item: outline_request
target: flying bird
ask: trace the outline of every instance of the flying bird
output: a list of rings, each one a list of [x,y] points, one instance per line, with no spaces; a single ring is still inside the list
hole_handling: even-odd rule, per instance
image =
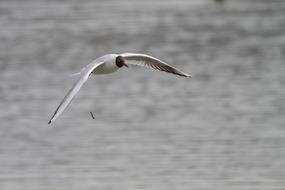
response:
[[[135,53],[125,53],[121,54],[108,54],[98,58],[83,68],[80,72],[74,75],[79,75],[79,79],[76,81],[72,87],[67,93],[59,105],[51,118],[48,123],[49,124],[58,118],[66,109],[70,104],[72,100],[78,92],[82,86],[87,80],[91,74],[98,75],[105,74],[109,74],[114,72],[123,67],[128,67],[128,65],[135,65],[142,66],[155,69],[166,72],[185,77],[191,77],[191,75],[185,73],[177,69],[158,59],[148,55]]]

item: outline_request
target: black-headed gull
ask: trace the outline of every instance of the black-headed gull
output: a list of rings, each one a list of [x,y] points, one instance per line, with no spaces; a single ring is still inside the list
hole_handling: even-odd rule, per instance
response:
[[[87,80],[91,73],[95,75],[104,74],[108,74],[112,73],[116,71],[120,68],[124,66],[128,67],[128,64],[132,65],[136,65],[143,66],[167,72],[181,76],[186,77],[191,77],[191,75],[185,73],[173,67],[158,59],[148,55],[143,54],[131,53],[124,53],[122,54],[108,54],[96,59],[91,63],[84,67],[78,74],[79,78],[72,87],[67,93],[56,110],[52,117],[48,122],[49,124],[59,117],[59,116],[69,105],[74,97],[83,85]]]

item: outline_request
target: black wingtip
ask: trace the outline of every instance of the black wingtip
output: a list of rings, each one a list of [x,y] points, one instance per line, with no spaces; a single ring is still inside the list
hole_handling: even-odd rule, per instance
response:
[[[51,120],[47,123],[50,124],[51,124]]]

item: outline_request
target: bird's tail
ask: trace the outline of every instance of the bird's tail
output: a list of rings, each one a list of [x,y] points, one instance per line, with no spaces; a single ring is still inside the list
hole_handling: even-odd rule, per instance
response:
[[[81,72],[76,72],[78,73],[71,74],[70,77],[74,77],[80,75]]]

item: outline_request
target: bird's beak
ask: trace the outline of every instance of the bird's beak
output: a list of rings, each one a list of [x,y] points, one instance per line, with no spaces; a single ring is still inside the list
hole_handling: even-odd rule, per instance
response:
[[[128,67],[128,65],[124,63],[123,65],[126,67]]]

